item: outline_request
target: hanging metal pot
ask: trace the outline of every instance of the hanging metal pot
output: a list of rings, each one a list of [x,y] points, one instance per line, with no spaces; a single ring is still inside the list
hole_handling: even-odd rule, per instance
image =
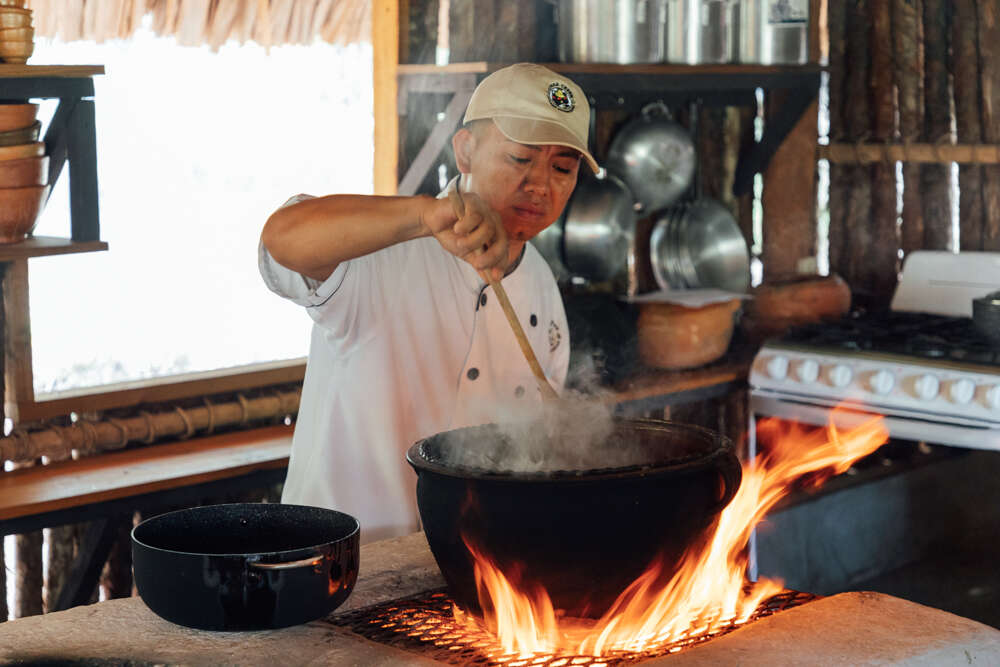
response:
[[[623,182],[609,173],[603,179],[590,176],[581,179],[567,207],[563,238],[564,255],[567,267],[574,274],[594,282],[618,281],[626,277],[634,260],[633,256],[636,216],[632,194]]]
[[[673,204],[690,186],[694,177],[696,165],[696,149],[690,133],[682,126],[671,119],[669,111],[661,101],[646,106],[638,117],[627,124],[612,139],[606,164],[608,170],[622,179],[644,211],[651,212]]]

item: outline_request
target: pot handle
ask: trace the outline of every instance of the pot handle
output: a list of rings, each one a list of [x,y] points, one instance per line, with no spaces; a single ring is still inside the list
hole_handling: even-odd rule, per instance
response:
[[[281,570],[298,568],[303,567],[310,567],[319,565],[323,560],[322,556],[316,557],[315,556],[294,561],[274,563],[264,563],[256,561],[248,563],[250,567],[258,569],[271,570]]]
[[[718,463],[718,471],[723,480],[724,487],[722,496],[716,505],[713,511],[720,511],[726,507],[736,494],[740,486],[742,478],[742,466],[737,457],[731,453],[727,453],[721,457]]]

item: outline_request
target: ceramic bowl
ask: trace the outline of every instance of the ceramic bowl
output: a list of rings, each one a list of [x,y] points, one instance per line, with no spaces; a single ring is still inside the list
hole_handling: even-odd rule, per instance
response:
[[[10,131],[0,132],[0,146],[10,146],[35,142],[37,141],[40,133],[40,122],[36,120],[33,124],[25,128]]]
[[[25,8],[26,0],[0,0],[0,7]]]
[[[39,141],[37,142],[28,143],[6,146],[0,146],[0,161],[21,159],[23,158],[41,156],[45,154],[45,146],[44,142]]]
[[[18,64],[25,64],[33,52],[34,44],[32,41],[0,41],[0,59],[7,63]]]
[[[31,27],[32,23],[32,14],[31,10],[13,7],[0,7],[0,28],[18,28]]]
[[[48,181],[49,156],[38,156],[12,160],[0,161],[0,188],[16,188],[45,185]]]
[[[29,127],[35,122],[38,109],[38,104],[26,103],[28,104],[0,104],[0,132],[4,132],[23,129]]]
[[[0,28],[0,42],[32,42],[34,39],[34,27],[18,27],[16,28]]]
[[[20,243],[34,228],[47,196],[49,189],[49,185],[14,188],[0,188],[0,244]]]

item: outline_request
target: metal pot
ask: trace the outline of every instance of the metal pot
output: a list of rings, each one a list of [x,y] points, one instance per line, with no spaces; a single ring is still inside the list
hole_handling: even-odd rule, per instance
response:
[[[132,530],[133,571],[138,592],[148,607],[164,619],[180,625],[207,630],[256,630],[284,627],[304,623],[328,615],[348,598],[357,579],[359,562],[359,523],[354,517],[336,511],[296,505],[247,503],[206,506],[171,512],[145,520]]]
[[[668,111],[662,103],[654,103],[644,108],[640,116],[627,123],[612,139],[606,164],[607,169],[621,178],[637,200],[643,211],[654,211],[674,203],[689,187],[693,180],[696,164],[696,154],[693,139],[685,128],[671,119]]]
[[[739,43],[739,60],[745,64],[802,64],[808,61],[808,34],[809,0],[743,0],[738,3]]]
[[[745,292],[749,284],[749,251],[745,240],[733,216],[725,206],[715,200],[703,198],[693,203],[671,208],[658,215],[650,236],[650,259],[656,281],[661,289],[716,288],[736,292]]]
[[[667,575],[689,547],[710,536],[719,512],[734,496],[741,480],[741,467],[728,438],[697,427],[659,421],[618,419],[605,445],[613,450],[631,447],[642,456],[632,465],[614,468],[538,473],[501,472],[446,463],[459,447],[483,447],[487,455],[517,445],[496,424],[449,431],[418,442],[408,450],[407,459],[417,473],[418,507],[428,542],[453,597],[463,607],[478,611],[479,605],[472,557],[463,542],[463,536],[477,545],[504,572],[518,571],[521,584],[546,588],[555,607],[575,616],[598,616],[658,557],[663,558]]]
[[[663,55],[662,28],[654,23],[656,2],[652,0],[553,0],[556,5],[556,15],[559,59],[563,62],[597,62],[626,64],[659,61]]]
[[[1000,344],[1000,291],[996,291],[979,298],[973,299],[972,305],[973,313],[973,323],[976,330],[994,344]]]
[[[563,214],[553,223],[547,227],[529,241],[547,262],[556,280],[560,282],[568,281],[572,276],[565,264],[564,253],[564,228],[566,213],[564,209]]]
[[[664,61],[681,64],[725,63],[732,62],[736,56],[738,43],[737,4],[736,0],[658,0],[658,14],[663,16],[662,22],[664,35]]]
[[[566,265],[572,273],[595,282],[619,281],[625,277],[634,261],[632,252],[635,232],[636,216],[632,194],[622,181],[609,173],[605,178],[587,177],[581,179],[567,207],[563,233],[563,246]]]

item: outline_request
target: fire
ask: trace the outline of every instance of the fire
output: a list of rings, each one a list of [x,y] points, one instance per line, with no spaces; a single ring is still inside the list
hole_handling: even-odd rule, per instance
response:
[[[754,528],[768,511],[804,477],[813,486],[847,470],[855,461],[871,453],[887,441],[888,432],[879,416],[850,429],[840,430],[831,423],[825,430],[807,430],[776,420],[761,421],[758,430],[760,439],[769,443],[767,451],[743,466],[743,480],[735,497],[720,515],[716,531],[709,542],[689,550],[668,580],[664,562],[655,562],[623,592],[598,621],[561,617],[543,588],[520,588],[467,538],[466,544],[475,559],[475,575],[484,616],[481,620],[454,608],[456,621],[470,628],[483,628],[493,634],[506,653],[523,657],[544,654],[605,656],[646,651],[747,621],[762,602],[783,590],[782,581],[765,579],[752,583],[746,580],[747,557],[744,549]]]

